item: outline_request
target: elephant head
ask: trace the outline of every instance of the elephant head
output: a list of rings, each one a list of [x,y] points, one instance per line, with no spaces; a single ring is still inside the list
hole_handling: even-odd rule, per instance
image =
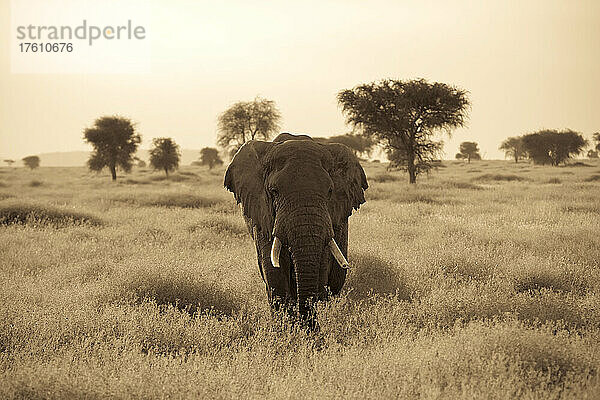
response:
[[[235,155],[226,172],[224,186],[234,194],[237,202],[241,204],[248,228],[256,245],[260,271],[266,286],[269,299],[275,310],[282,306],[289,310],[298,310],[302,321],[313,327],[317,324],[311,307],[316,300],[327,298],[329,292],[336,294],[340,291],[346,277],[348,218],[352,212],[365,202],[364,191],[368,186],[364,172],[357,159],[348,147],[341,144],[324,144],[314,141],[308,136],[283,133],[276,137],[273,142],[251,141],[244,144]]]

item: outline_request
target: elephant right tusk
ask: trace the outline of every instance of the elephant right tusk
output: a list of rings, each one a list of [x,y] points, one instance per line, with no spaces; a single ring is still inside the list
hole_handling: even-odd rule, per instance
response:
[[[280,268],[279,260],[282,244],[278,237],[275,236],[273,242],[271,252],[271,261],[272,265],[276,268]]]
[[[348,262],[339,248],[337,244],[334,239],[335,238],[332,238],[329,243],[330,251],[331,249],[332,254],[340,266],[345,269],[349,269],[350,267],[349,263]]]

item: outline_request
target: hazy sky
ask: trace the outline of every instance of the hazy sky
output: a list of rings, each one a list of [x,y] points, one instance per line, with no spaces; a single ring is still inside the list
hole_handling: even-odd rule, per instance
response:
[[[82,140],[82,130],[98,116],[117,113],[136,120],[146,149],[152,137],[171,136],[185,149],[215,145],[217,115],[234,102],[261,96],[274,100],[282,111],[282,130],[324,137],[349,131],[335,100],[337,91],[382,78],[408,79],[421,77],[462,87],[470,92],[472,107],[468,127],[455,131],[451,139],[445,138],[446,157],[453,157],[461,141],[477,141],[485,158],[502,158],[497,146],[504,138],[543,128],[571,128],[589,136],[600,129],[600,1],[292,1],[154,1],[150,8],[152,20],[146,34],[152,48],[151,73],[133,74],[11,74],[8,40],[16,34],[10,30],[10,1],[0,0],[0,158],[17,158],[43,152],[90,149]]]

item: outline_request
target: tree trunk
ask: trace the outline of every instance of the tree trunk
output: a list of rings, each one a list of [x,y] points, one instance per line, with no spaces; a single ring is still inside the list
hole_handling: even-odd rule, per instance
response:
[[[416,182],[416,169],[414,165],[409,170],[409,183],[411,184],[415,184]]]
[[[168,168],[164,168],[165,174],[166,172],[166,176],[168,179]]]
[[[110,169],[113,182],[114,180],[115,182],[117,178],[116,171],[116,166],[112,165],[111,167],[110,165]]]
[[[469,155],[471,154],[467,155],[468,163],[469,165],[471,160],[471,155]]]
[[[416,182],[416,175],[415,157],[413,152],[409,151],[408,156],[407,164],[407,168],[409,175],[409,183],[411,184],[415,184]]]

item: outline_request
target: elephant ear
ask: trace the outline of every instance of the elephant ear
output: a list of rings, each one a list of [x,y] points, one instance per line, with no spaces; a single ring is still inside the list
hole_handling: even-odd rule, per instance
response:
[[[334,224],[338,224],[351,215],[353,210],[359,208],[365,201],[364,192],[368,187],[368,185],[365,173],[357,158],[348,147],[342,144],[333,143],[325,145],[332,156],[333,160],[333,165],[330,171],[330,176],[333,181],[334,187],[330,209]]]
[[[273,143],[252,140],[244,144],[238,151],[233,158],[226,172],[224,180],[224,186],[233,193],[238,204],[241,203],[244,215],[251,226],[251,232],[254,227],[261,230],[269,237],[273,228],[273,220],[271,207],[267,192],[264,187],[264,169],[262,161],[265,154]]]

